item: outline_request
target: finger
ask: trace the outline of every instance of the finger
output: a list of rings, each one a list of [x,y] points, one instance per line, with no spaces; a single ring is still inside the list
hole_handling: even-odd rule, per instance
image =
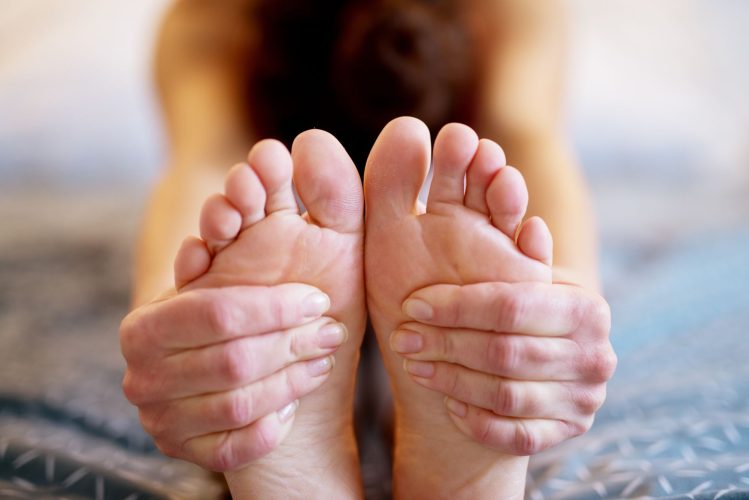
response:
[[[405,369],[418,384],[441,393],[452,398],[506,417],[572,419],[585,415],[590,415],[599,409],[605,399],[605,384],[586,385],[575,383],[526,381],[508,379],[466,369],[457,365],[407,360],[404,364]]]
[[[583,335],[594,335],[607,338],[610,327],[610,312],[607,303],[598,295],[575,286],[558,284],[489,282],[465,285],[434,285],[415,291],[403,304],[403,312],[417,321],[438,326],[466,328],[500,332],[547,336],[563,336],[578,332]]]
[[[209,470],[220,472],[226,472],[239,469],[266,455],[275,449],[289,434],[293,425],[295,405],[289,409],[283,409],[278,412],[271,413],[250,425],[239,429],[200,436],[187,441],[175,451],[167,447],[161,449],[167,455],[187,460]]]
[[[485,446],[492,448],[504,453],[521,456],[533,455],[587,431],[593,423],[593,416],[575,422],[547,419],[527,419],[498,416],[486,410],[472,406],[447,398],[445,402],[448,410],[448,414],[457,427],[466,435]]]
[[[196,436],[239,429],[247,426],[264,416],[312,392],[323,384],[328,377],[333,365],[332,358],[327,357],[319,359],[298,363],[251,385],[229,391],[204,395],[176,400],[163,403],[141,406],[141,423],[148,433],[164,443],[180,443]]]
[[[152,302],[133,311],[123,321],[119,330],[123,355],[128,362],[137,364],[149,358],[162,356],[164,350],[181,350],[223,342],[230,339],[282,330],[306,323],[322,316],[330,307],[329,297],[316,288],[303,284],[293,283],[268,287],[260,286],[246,286],[206,289],[195,289]]]
[[[174,399],[212,392],[225,391],[245,386],[266,377],[295,362],[316,358],[333,353],[346,339],[346,327],[328,318],[323,318],[289,330],[242,338],[206,347],[182,351],[160,360],[158,371],[148,370],[143,378],[143,391],[151,401]]]
[[[513,379],[569,381],[581,379],[594,369],[588,351],[572,340],[565,338],[533,336],[439,327],[412,322],[400,326],[390,337],[390,348],[408,359],[426,361],[442,361],[459,365],[477,371]]]

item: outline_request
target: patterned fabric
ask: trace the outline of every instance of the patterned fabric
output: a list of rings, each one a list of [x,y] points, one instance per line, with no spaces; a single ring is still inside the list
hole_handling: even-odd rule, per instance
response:
[[[124,398],[120,387],[125,364],[120,355],[117,332],[119,322],[127,310],[129,298],[128,268],[137,212],[129,209],[135,202],[123,196],[96,197],[36,196],[30,194],[0,196],[0,220],[4,220],[0,241],[0,432],[0,498],[105,498],[109,499],[178,498],[218,499],[223,493],[222,485],[210,474],[193,465],[163,457],[139,425],[137,411]]]
[[[116,329],[128,303],[129,250],[138,216],[131,208],[141,201],[126,196],[86,197],[0,196],[0,218],[4,225],[0,243],[0,498],[220,498],[224,493],[220,480],[195,466],[161,456],[139,425],[136,410],[125,401],[120,386],[124,364],[119,353]],[[658,252],[636,246],[606,249],[608,275],[617,277],[609,295],[614,317],[613,339],[620,358],[618,372],[610,384],[608,400],[591,432],[531,459],[527,497],[531,499],[668,498],[718,499],[749,498],[749,405],[747,395],[749,344],[745,339],[749,322],[749,231],[707,234],[698,241],[683,240]],[[372,465],[381,454],[376,446],[367,447],[376,460],[369,460],[365,474],[373,485],[383,469]],[[384,498],[387,488],[368,489],[371,498]]]
[[[662,497],[685,498],[749,498],[749,347],[746,337],[749,327],[749,231],[706,237],[675,246],[679,249],[652,260],[632,277],[630,288],[611,300],[614,323],[612,338],[619,357],[619,367],[608,388],[608,398],[590,432],[532,459],[527,497],[533,500]]]

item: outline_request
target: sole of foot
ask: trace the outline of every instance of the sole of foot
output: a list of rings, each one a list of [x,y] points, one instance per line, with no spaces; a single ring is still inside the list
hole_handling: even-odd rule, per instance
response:
[[[401,310],[405,299],[416,290],[434,284],[463,284],[485,282],[551,281],[551,238],[544,223],[536,217],[523,222],[529,195],[522,176],[516,169],[505,165],[504,153],[496,143],[478,137],[468,126],[448,124],[437,135],[433,149],[433,179],[425,206],[418,201],[418,195],[432,161],[431,141],[427,127],[417,119],[404,117],[393,120],[383,129],[370,154],[364,176],[366,216],[365,268],[368,310],[392,384],[396,416],[396,445],[394,461],[395,492],[404,495],[428,496],[428,486],[436,487],[436,497],[444,497],[451,487],[481,482],[480,475],[503,463],[524,470],[524,458],[505,457],[473,441],[460,432],[448,416],[442,395],[418,385],[404,368],[403,359],[389,348],[390,335],[402,324],[412,320]]]
[[[356,482],[356,449],[351,418],[359,351],[366,323],[363,269],[363,200],[360,178],[349,156],[334,136],[319,130],[312,130],[297,136],[290,153],[279,141],[265,140],[257,143],[249,153],[247,162],[234,166],[226,176],[224,193],[214,195],[205,201],[201,216],[201,239],[186,240],[175,264],[175,275],[180,293],[194,289],[242,286],[270,286],[288,283],[302,283],[314,286],[328,295],[331,306],[326,315],[346,325],[348,339],[334,354],[335,365],[324,384],[301,399],[294,416],[294,427],[278,448],[249,467],[245,478],[232,478],[239,488],[248,491],[248,481],[263,482],[259,475],[276,476],[269,481],[287,477],[311,476],[304,488],[324,479],[319,475],[323,464],[353,461],[340,469],[337,480],[342,484]],[[293,185],[307,210],[300,214]],[[293,480],[285,484],[291,495]],[[253,485],[250,490],[260,493]]]

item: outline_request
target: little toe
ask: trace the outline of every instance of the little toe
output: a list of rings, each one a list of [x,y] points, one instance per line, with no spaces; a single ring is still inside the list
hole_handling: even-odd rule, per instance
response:
[[[206,199],[201,210],[200,221],[200,233],[208,248],[214,254],[224,248],[236,238],[240,230],[242,222],[241,214],[237,210],[227,199],[226,197],[220,194],[215,194]]]
[[[505,154],[501,148],[496,142],[486,139],[480,139],[477,151],[468,169],[466,177],[466,190],[464,202],[466,207],[489,216],[489,210],[486,199],[486,195],[487,189],[493,178],[501,168],[505,166],[506,162]]]
[[[253,169],[246,163],[241,163],[234,166],[229,172],[226,177],[225,184],[225,191],[226,197],[229,201],[239,212],[242,218],[241,229],[245,229],[265,217],[266,192],[262,183]]]
[[[518,232],[517,243],[519,249],[527,256],[548,265],[552,265],[553,245],[553,241],[551,233],[547,225],[540,217],[534,216],[525,221],[521,226]]]
[[[206,273],[211,263],[211,255],[204,241],[195,237],[188,237],[183,242],[175,258],[174,267],[175,286],[177,290]]]
[[[296,214],[299,210],[293,191],[292,184],[292,178],[293,166],[291,156],[287,149],[281,142],[271,139],[266,139],[257,143],[248,154],[248,163],[262,183],[266,193],[265,211],[267,215],[280,211],[289,211]]]
[[[424,123],[414,117],[399,117],[388,123],[378,137],[369,155],[364,174],[364,185],[365,201],[368,221],[380,218],[384,220],[394,217],[417,213],[417,198],[429,168],[431,144],[429,130]]]
[[[427,201],[427,211],[431,212],[441,204],[463,204],[465,188],[465,175],[469,165],[476,154],[479,142],[477,134],[468,126],[456,123],[451,123],[444,126],[435,138],[433,161],[433,178]]]
[[[311,222],[342,232],[358,232],[362,230],[363,216],[363,202],[362,185],[357,169],[346,151],[337,139],[325,131],[313,129],[305,132],[296,137],[292,146],[292,156],[294,167],[294,179],[299,196],[307,210]]]
[[[525,214],[528,204],[528,191],[522,174],[515,168],[507,166],[500,169],[493,178],[486,192],[486,200],[493,225],[514,240],[517,229]]]

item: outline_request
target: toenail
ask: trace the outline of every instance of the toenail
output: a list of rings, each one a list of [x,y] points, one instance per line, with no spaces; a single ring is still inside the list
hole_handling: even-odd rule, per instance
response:
[[[303,302],[302,307],[303,314],[307,318],[317,318],[327,311],[330,307],[330,300],[326,294],[319,292],[315,292],[306,297]]]
[[[417,320],[424,321],[432,319],[434,312],[431,305],[419,299],[407,299],[403,305],[403,311],[409,316]]]
[[[466,404],[445,396],[444,402],[449,412],[461,418],[466,417],[468,409]]]
[[[394,352],[402,354],[411,354],[420,352],[423,348],[423,338],[421,334],[409,331],[395,331],[390,338],[390,347]]]
[[[295,412],[299,405],[299,400],[296,400],[290,403],[280,410],[277,413],[278,418],[281,423],[287,422]]]
[[[334,348],[343,344],[348,337],[345,325],[341,323],[332,323],[324,326],[318,331],[318,346],[321,348]]]
[[[313,377],[320,376],[330,372],[333,366],[334,362],[332,355],[327,357],[318,359],[310,361],[307,364],[308,374]]]
[[[430,378],[434,375],[435,371],[434,363],[418,361],[406,360],[404,366],[407,372],[414,376],[422,378]]]

